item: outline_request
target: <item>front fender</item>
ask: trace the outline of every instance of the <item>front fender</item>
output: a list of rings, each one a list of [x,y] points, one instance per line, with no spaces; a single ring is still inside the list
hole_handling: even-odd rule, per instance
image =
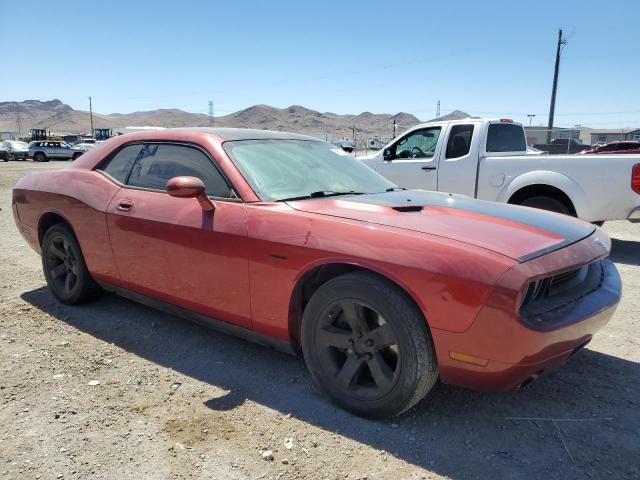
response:
[[[586,218],[591,210],[589,199],[585,192],[579,184],[569,177],[557,172],[540,170],[538,171],[531,171],[516,176],[503,186],[497,197],[497,201],[504,203],[508,203],[512,196],[522,188],[534,185],[546,185],[554,187],[560,190],[568,196],[572,203],[576,211],[578,218]]]

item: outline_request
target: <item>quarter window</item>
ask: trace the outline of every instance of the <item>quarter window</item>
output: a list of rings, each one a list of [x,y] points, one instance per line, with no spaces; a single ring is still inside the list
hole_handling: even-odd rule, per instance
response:
[[[471,140],[473,135],[474,125],[456,125],[452,127],[447,144],[446,154],[446,158],[458,158],[466,155],[470,152]]]
[[[167,181],[176,176],[192,176],[201,179],[205,185],[206,194],[210,196],[228,198],[233,196],[230,188],[211,160],[202,152],[195,148],[186,146],[165,144],[145,144],[137,155],[136,161],[126,183],[132,186],[160,190],[165,190]]]
[[[119,182],[125,185],[129,173],[138,155],[141,151],[143,146],[140,144],[135,144],[126,146],[117,152],[106,164],[102,165],[99,169],[107,174]]]

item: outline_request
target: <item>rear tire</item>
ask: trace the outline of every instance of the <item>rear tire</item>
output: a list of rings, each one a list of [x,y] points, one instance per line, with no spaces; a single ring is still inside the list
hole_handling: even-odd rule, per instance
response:
[[[368,272],[354,272],[337,277],[322,285],[313,295],[304,310],[301,335],[305,361],[315,383],[337,405],[357,415],[370,418],[387,418],[401,414],[419,402],[434,385],[438,377],[435,349],[427,324],[420,311],[400,288],[385,279]]]
[[[74,161],[83,154],[79,153],[74,153],[72,156],[71,160]]]
[[[559,199],[554,197],[540,195],[542,196],[535,196],[527,198],[520,202],[520,205],[555,212],[571,216],[575,216],[567,205]]]
[[[34,161],[39,162],[48,162],[49,160],[47,156],[42,152],[36,152],[34,155]]]
[[[42,246],[42,261],[44,274],[48,285],[55,297],[62,303],[69,305],[84,303],[98,298],[102,292],[101,288],[90,275],[77,240],[70,228],[60,223],[52,226],[45,233]]]

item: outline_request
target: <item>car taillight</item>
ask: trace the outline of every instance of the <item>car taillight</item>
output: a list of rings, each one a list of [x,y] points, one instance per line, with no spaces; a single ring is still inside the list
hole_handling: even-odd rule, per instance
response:
[[[631,180],[631,187],[636,193],[640,194],[640,163],[633,166]]]

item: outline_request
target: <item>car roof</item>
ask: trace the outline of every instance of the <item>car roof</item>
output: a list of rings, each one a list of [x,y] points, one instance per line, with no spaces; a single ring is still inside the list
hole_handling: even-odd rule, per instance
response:
[[[288,132],[242,128],[221,128],[199,127],[191,127],[187,128],[173,128],[164,130],[165,132],[169,131],[177,131],[198,132],[214,134],[226,141],[247,140],[280,139],[307,140],[320,141],[325,141],[318,138],[306,135]]]

